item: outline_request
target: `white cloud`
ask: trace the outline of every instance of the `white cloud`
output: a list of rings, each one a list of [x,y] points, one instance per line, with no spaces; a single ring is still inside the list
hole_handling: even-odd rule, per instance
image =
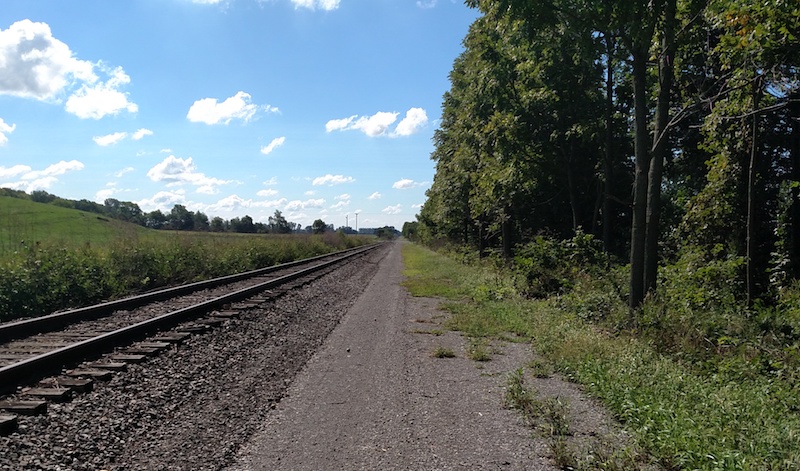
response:
[[[278,190],[272,189],[265,189],[257,192],[257,196],[264,197],[271,197],[276,196],[279,192]]]
[[[394,206],[389,206],[383,209],[382,212],[388,214],[392,215],[399,214],[402,212],[402,204],[398,204]]]
[[[68,86],[75,81],[93,83],[97,78],[93,71],[94,65],[87,61],[78,60],[66,44],[53,37],[49,25],[45,23],[31,21],[26,19],[13,23],[7,30],[0,30],[0,94],[4,94],[41,100],[52,100]]]
[[[392,137],[408,136],[417,132],[427,123],[428,119],[425,110],[421,108],[412,108],[407,111],[405,116],[397,126],[394,131],[390,131],[390,127],[395,123],[399,114],[398,112],[378,112],[371,116],[362,116],[354,115],[347,118],[329,120],[326,124],[326,132],[356,130],[360,131],[371,137],[385,136]]]
[[[8,142],[8,138],[6,134],[10,134],[15,130],[16,126],[15,124],[10,125],[6,123],[1,117],[0,120],[0,146],[4,145]]]
[[[399,113],[393,112],[379,112],[374,115],[369,117],[360,117],[353,125],[354,129],[361,130],[370,137],[374,137],[386,134],[386,132],[391,124],[395,122]]]
[[[115,194],[117,190],[112,187],[108,187],[110,188],[105,188],[97,191],[95,197],[95,201],[104,201],[109,198]]]
[[[226,99],[222,102],[218,102],[216,98],[206,98],[195,101],[190,108],[187,114],[187,119],[192,122],[201,122],[209,125],[222,124],[229,124],[232,120],[237,119],[247,122],[253,118],[260,108],[268,112],[279,112],[278,108],[267,106],[260,107],[251,103],[251,97],[247,92],[239,91],[233,96]]]
[[[369,196],[368,199],[371,200],[376,200],[381,198],[382,196],[379,192],[375,192]]]
[[[142,139],[143,137],[153,135],[153,131],[144,128],[140,128],[132,134],[131,139],[132,139],[137,141]]]
[[[437,0],[429,0],[421,1],[423,0],[418,0],[416,3],[419,8],[426,9],[434,8],[437,4]]]
[[[397,126],[393,135],[400,136],[408,136],[417,133],[428,121],[427,115],[424,109],[420,108],[411,108],[406,113],[405,117]]]
[[[140,200],[136,202],[144,211],[150,211],[154,210],[169,211],[177,204],[185,205],[187,203],[184,190],[179,190],[175,191],[161,191],[155,194],[152,198]]]
[[[395,189],[409,189],[414,187],[414,181],[409,179],[401,179],[393,184],[392,187]]]
[[[239,217],[243,215],[242,213],[249,210],[266,209],[273,210],[285,204],[288,200],[284,197],[277,200],[270,200],[264,201],[249,199],[245,199],[235,194],[226,197],[216,202],[205,207],[205,211],[211,214],[223,214],[227,217]],[[256,218],[256,215],[251,214],[251,217]]]
[[[429,182],[416,182],[410,179],[402,179],[392,184],[392,188],[396,189],[405,190],[414,188],[426,185]]]
[[[423,206],[423,204],[412,204],[412,209],[421,209]]]
[[[341,209],[350,205],[350,200],[342,200],[331,206],[329,207],[332,209]]]
[[[313,190],[307,190],[309,191],[305,191],[304,194],[306,196],[314,196],[317,192]]]
[[[338,196],[334,197],[335,200],[350,200],[352,196],[346,193]]]
[[[53,164],[41,171],[30,171],[21,177],[26,180],[31,180],[46,177],[52,177],[64,174],[73,171],[81,170],[84,168],[84,164],[76,160],[63,161]]]
[[[319,177],[314,178],[312,182],[312,186],[331,185],[356,182],[353,177],[348,177],[341,175],[335,175],[327,174],[327,175]]]
[[[278,180],[276,176],[274,176],[270,178],[270,179],[263,182],[263,185],[268,186],[273,186],[278,184]]]
[[[103,70],[111,75],[108,81],[82,85],[66,102],[65,110],[83,119],[99,119],[109,115],[115,115],[122,111],[134,113],[138,111],[138,105],[129,101],[127,94],[119,91],[119,87],[130,83],[130,78],[120,66],[110,71]]]
[[[130,78],[121,67],[109,68],[101,62],[94,63],[78,59],[66,44],[52,36],[48,23],[30,21],[26,19],[13,23],[7,30],[0,30],[0,95],[4,94],[43,101],[60,102],[62,97],[69,94],[65,107],[66,111],[84,119],[89,118],[99,119],[108,115],[115,115],[122,111],[137,112],[139,107],[128,99],[128,95],[118,89],[130,83]],[[101,81],[98,73],[108,77],[105,82]]]
[[[127,132],[117,132],[111,134],[93,137],[93,141],[100,146],[107,146],[116,144],[127,138],[129,135]],[[144,137],[154,133],[150,130],[141,128],[130,135],[131,140],[140,140]]]
[[[100,146],[107,146],[111,145],[116,144],[128,136],[126,132],[117,132],[102,136],[96,136],[92,138],[95,143]]]
[[[215,194],[217,191],[217,187],[234,182],[209,177],[202,173],[196,171],[196,168],[191,157],[183,159],[170,155],[161,162],[157,164],[148,171],[147,175],[152,181],[159,182],[166,182],[168,186],[173,186],[185,184],[193,185],[197,187],[196,192],[204,194]]]
[[[24,165],[15,165],[15,166],[8,168],[0,166],[0,178],[4,178],[15,177],[26,173],[32,171],[31,167]]]
[[[309,209],[322,208],[327,200],[321,198],[319,199],[311,199],[304,201],[298,200],[294,200],[287,203],[284,209],[286,211],[295,211]]]
[[[261,153],[267,155],[269,154],[277,148],[281,146],[285,143],[286,137],[279,137],[272,140],[268,145],[261,148]]]
[[[338,8],[340,4],[340,0],[291,0],[295,7],[296,8],[305,8],[313,10],[319,8],[326,11],[330,11],[334,10]]]
[[[0,167],[0,178],[14,178],[19,179],[19,181],[0,184],[0,186],[29,192],[39,189],[48,189],[58,180],[58,176],[74,171],[80,170],[84,168],[84,164],[76,160],[70,161],[63,161],[53,164],[42,170],[34,170],[30,167],[25,165],[16,165],[10,168]]]
[[[326,124],[326,132],[330,132],[340,130],[347,130],[351,124],[357,117],[357,115],[353,115],[352,117],[346,118],[330,120]]]
[[[122,177],[122,176],[135,170],[133,167],[126,167],[121,170],[115,173],[114,176],[118,178]]]

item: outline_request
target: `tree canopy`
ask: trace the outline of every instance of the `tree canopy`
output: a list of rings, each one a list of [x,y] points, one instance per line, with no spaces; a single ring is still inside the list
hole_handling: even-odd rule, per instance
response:
[[[744,261],[748,303],[800,274],[800,5],[778,0],[754,3],[741,0],[467,0],[483,14],[472,24],[450,74],[451,89],[443,96],[441,125],[434,134],[436,175],[418,219],[417,235],[427,239],[445,239],[512,256],[516,247],[541,233],[565,239],[584,232],[601,239],[608,254],[630,263],[629,301],[634,310],[657,286],[658,267],[690,250],[711,260],[738,256]]]

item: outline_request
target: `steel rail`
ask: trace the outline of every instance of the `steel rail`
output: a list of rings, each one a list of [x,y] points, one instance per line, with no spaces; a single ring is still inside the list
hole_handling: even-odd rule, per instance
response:
[[[181,309],[160,315],[150,319],[63,347],[0,368],[0,391],[6,391],[27,380],[44,377],[68,364],[79,361],[91,355],[97,355],[151,333],[162,330],[226,304],[241,300],[268,289],[276,287],[330,266],[373,249],[380,244],[375,244],[347,251],[341,257],[277,278]]]
[[[4,343],[15,339],[58,329],[66,325],[82,320],[98,318],[108,315],[117,310],[131,309],[150,303],[234,282],[311,262],[325,258],[359,251],[366,246],[360,246],[354,248],[263,268],[169,288],[98,304],[17,321],[0,324],[0,343]]]

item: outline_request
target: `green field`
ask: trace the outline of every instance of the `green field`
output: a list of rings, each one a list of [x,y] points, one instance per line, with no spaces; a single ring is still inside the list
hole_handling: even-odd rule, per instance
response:
[[[342,233],[306,234],[244,234],[153,230],[90,213],[22,199],[0,197],[0,322],[26,317],[45,315],[57,310],[82,306],[162,287],[236,273],[323,254],[371,242],[375,238],[368,236],[348,236]]]
[[[23,243],[28,244],[37,242],[50,245],[58,245],[74,247],[88,244],[92,246],[102,246],[118,240],[152,236],[152,231],[136,225],[106,218],[100,215],[33,201],[17,198],[0,196],[0,257],[18,250]]]

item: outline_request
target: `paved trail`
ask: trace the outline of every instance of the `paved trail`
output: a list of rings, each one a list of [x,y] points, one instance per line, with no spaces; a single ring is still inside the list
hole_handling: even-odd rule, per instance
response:
[[[270,415],[263,428],[241,451],[230,471],[261,470],[555,470],[547,457],[550,449],[544,440],[531,438],[531,430],[522,425],[517,413],[502,408],[503,389],[509,372],[523,365],[530,355],[529,344],[506,344],[501,346],[502,354],[495,354],[491,362],[477,363],[466,358],[464,353],[465,339],[451,331],[439,336],[419,332],[439,328],[431,319],[441,316],[434,300],[413,298],[400,286],[402,262],[398,241],[381,262],[376,276],[291,387],[288,395]],[[457,355],[456,359],[433,358],[431,352],[438,346],[450,347]]]

